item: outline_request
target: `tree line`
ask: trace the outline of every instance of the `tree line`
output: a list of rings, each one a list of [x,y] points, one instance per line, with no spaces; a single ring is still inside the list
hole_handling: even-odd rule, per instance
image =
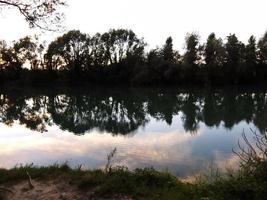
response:
[[[57,38],[46,46],[35,38],[28,36],[17,41],[11,45],[7,45],[5,41],[0,41],[0,84],[11,83],[27,84],[31,85],[52,83],[59,84],[71,84],[75,83],[90,84],[113,84],[136,85],[220,85],[230,84],[233,85],[265,83],[267,76],[267,32],[257,41],[255,37],[251,36],[246,44],[240,41],[234,33],[227,36],[225,41],[212,33],[208,37],[205,43],[201,45],[199,35],[195,33],[188,33],[185,39],[185,52],[182,54],[173,48],[173,41],[172,37],[168,37],[165,43],[162,47],[158,47],[147,52],[145,49],[147,45],[143,38],[139,38],[132,30],[120,29],[111,29],[107,32],[102,34],[98,33],[92,36],[81,32],[78,30],[72,30]]]

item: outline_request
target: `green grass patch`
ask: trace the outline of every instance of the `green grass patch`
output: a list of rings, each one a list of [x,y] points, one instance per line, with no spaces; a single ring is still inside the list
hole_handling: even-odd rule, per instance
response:
[[[126,168],[122,167],[117,167],[119,168],[114,168],[108,173],[99,170],[91,172],[84,176],[81,181],[79,187],[83,189],[89,188],[93,186],[98,186],[95,195],[102,197],[107,197],[118,195],[128,195],[136,199],[170,199],[172,196],[172,199],[176,198],[189,199],[189,195],[191,191],[191,187],[187,184],[181,182],[177,178],[166,172],[159,172],[152,168],[138,169],[134,171],[130,171]]]
[[[108,171],[102,170],[91,170],[71,169],[67,164],[63,165],[55,165],[48,167],[36,167],[32,166],[18,167],[8,170],[0,169],[0,184],[9,184],[28,179],[27,172],[31,175],[32,179],[45,180],[56,178],[66,179],[72,184],[79,187],[82,190],[86,191],[90,190],[94,191],[93,198],[107,198],[125,195],[133,198],[134,199],[149,199],[153,200],[160,199],[165,200],[179,199],[190,200],[209,199],[220,200],[229,199],[238,200],[267,199],[267,185],[266,172],[267,162],[260,162],[259,164],[253,167],[253,172],[252,172],[244,167],[240,170],[223,177],[218,177],[211,182],[207,181],[200,181],[193,183],[185,183],[181,181],[176,177],[167,172],[159,172],[152,168],[138,169],[131,171],[124,167],[118,167],[112,168]],[[4,198],[3,193],[0,192],[0,200]]]

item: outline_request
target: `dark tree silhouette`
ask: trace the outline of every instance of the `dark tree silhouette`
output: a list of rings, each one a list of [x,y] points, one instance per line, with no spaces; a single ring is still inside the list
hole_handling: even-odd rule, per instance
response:
[[[200,59],[199,52],[199,36],[195,33],[191,33],[186,36],[186,52],[184,56],[184,63],[189,66],[193,66],[197,64]]]
[[[85,68],[87,55],[88,55],[88,42],[86,34],[82,34],[80,31],[72,30],[74,31],[70,31],[57,39],[49,45],[46,56],[48,64],[49,69],[65,69],[74,71],[75,74],[78,74],[81,70]]]
[[[257,49],[256,38],[253,36],[251,36],[248,41],[248,43],[245,47],[245,51],[244,56],[245,61],[244,61],[240,75],[244,82],[250,82],[257,77],[257,69],[256,67],[258,63]]]
[[[11,80],[16,79],[18,79],[19,73],[23,64],[23,61],[19,56],[18,52],[15,51],[13,47],[8,47],[5,42],[2,42],[0,50],[0,56],[1,60],[0,64],[1,72],[6,72],[6,76],[2,78],[10,78]]]
[[[27,36],[27,37],[21,39],[17,42],[15,43],[13,48],[16,54],[20,60],[21,63],[25,63],[27,61],[30,63],[31,69],[36,69],[37,67],[37,45],[31,38]]]
[[[135,55],[139,56],[143,56],[145,44],[142,39],[138,39],[134,32],[130,30],[120,29],[114,30],[116,29],[111,29],[109,32],[105,33],[101,36],[101,41],[103,42],[103,46],[106,60],[107,59],[107,64],[117,64],[121,62],[130,56],[134,56]]]
[[[227,63],[226,74],[229,82],[236,83],[238,80],[238,76],[239,68],[243,66],[241,66],[242,60],[241,55],[242,57],[242,51],[243,45],[238,39],[235,34],[230,34],[227,38],[226,48],[227,58]]]
[[[186,82],[191,83],[196,82],[198,77],[197,76],[198,65],[200,61],[200,51],[199,36],[195,33],[191,33],[186,36],[186,51],[183,58],[183,63],[185,70],[185,78]]]
[[[226,56],[225,49],[223,46],[223,43],[221,38],[217,39],[214,33],[211,33],[208,38],[204,48],[204,53],[206,68],[207,72],[207,76],[205,77],[205,81],[208,82],[210,82],[209,81],[213,83],[221,79],[220,74],[221,76],[221,71],[224,65],[226,60]]]
[[[264,64],[267,64],[267,32],[266,32],[263,37],[259,40],[258,44],[259,50],[260,61]]]
[[[168,37],[164,46],[163,45],[162,54],[165,61],[170,61],[168,62],[173,63],[175,59],[175,54],[173,48],[173,41],[171,37]]]
[[[70,85],[77,84],[88,85],[92,84],[99,85],[115,84],[120,85],[223,85],[236,85],[265,84],[267,80],[267,33],[257,42],[254,36],[250,37],[247,43],[241,43],[235,34],[230,34],[225,43],[213,33],[210,34],[205,44],[200,44],[198,34],[192,33],[187,35],[185,45],[185,52],[182,56],[173,47],[173,41],[171,37],[167,38],[166,42],[162,47],[158,47],[145,53],[146,44],[142,38],[138,38],[134,31],[123,29],[113,29],[102,34],[98,33],[92,36],[82,33],[78,30],[73,30],[66,33],[59,37],[48,45],[48,50],[42,42],[29,37],[23,38],[11,45],[7,45],[5,41],[0,41],[0,83],[8,85],[9,83],[31,85],[49,84],[56,85]]]
[[[207,40],[207,42],[205,46],[205,53],[204,51],[205,61],[206,65],[211,67],[214,66],[218,66],[222,67],[225,63],[225,48],[224,50],[222,39],[217,39],[214,33],[213,33],[211,34],[210,34]]]

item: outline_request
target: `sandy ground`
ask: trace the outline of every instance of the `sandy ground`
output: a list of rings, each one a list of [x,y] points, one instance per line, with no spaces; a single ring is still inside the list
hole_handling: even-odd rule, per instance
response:
[[[4,192],[6,193],[7,200],[79,200],[96,199],[89,196],[93,195],[93,191],[84,192],[78,189],[76,186],[70,185],[68,181],[59,179],[57,180],[43,181],[39,181],[33,180],[32,183],[34,186],[34,188],[30,189],[29,183],[28,181],[24,181],[6,186],[0,186],[2,188],[8,188],[9,191]],[[131,200],[131,198],[125,197],[115,197],[111,198],[108,199],[112,200]],[[97,199],[95,200],[99,200],[101,199]]]

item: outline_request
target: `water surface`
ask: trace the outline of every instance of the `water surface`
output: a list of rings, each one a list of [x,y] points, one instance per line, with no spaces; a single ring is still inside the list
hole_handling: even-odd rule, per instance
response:
[[[132,169],[142,167],[153,167],[160,170],[167,170],[178,176],[183,177],[191,176],[199,173],[212,163],[221,168],[227,166],[235,167],[239,164],[237,158],[231,149],[237,148],[237,143],[243,131],[251,138],[250,128],[264,134],[267,127],[267,94],[265,90],[247,89],[216,89],[210,90],[194,89],[158,89],[148,88],[144,89],[112,88],[108,89],[98,88],[89,88],[87,89],[60,89],[47,92],[27,89],[20,90],[2,91],[0,95],[0,167],[11,168],[18,164],[50,165],[56,163],[63,163],[67,160],[72,167],[82,164],[86,168],[95,168],[104,167],[106,163],[106,156],[112,149],[117,148],[117,152],[113,160],[114,165],[124,165]]]

